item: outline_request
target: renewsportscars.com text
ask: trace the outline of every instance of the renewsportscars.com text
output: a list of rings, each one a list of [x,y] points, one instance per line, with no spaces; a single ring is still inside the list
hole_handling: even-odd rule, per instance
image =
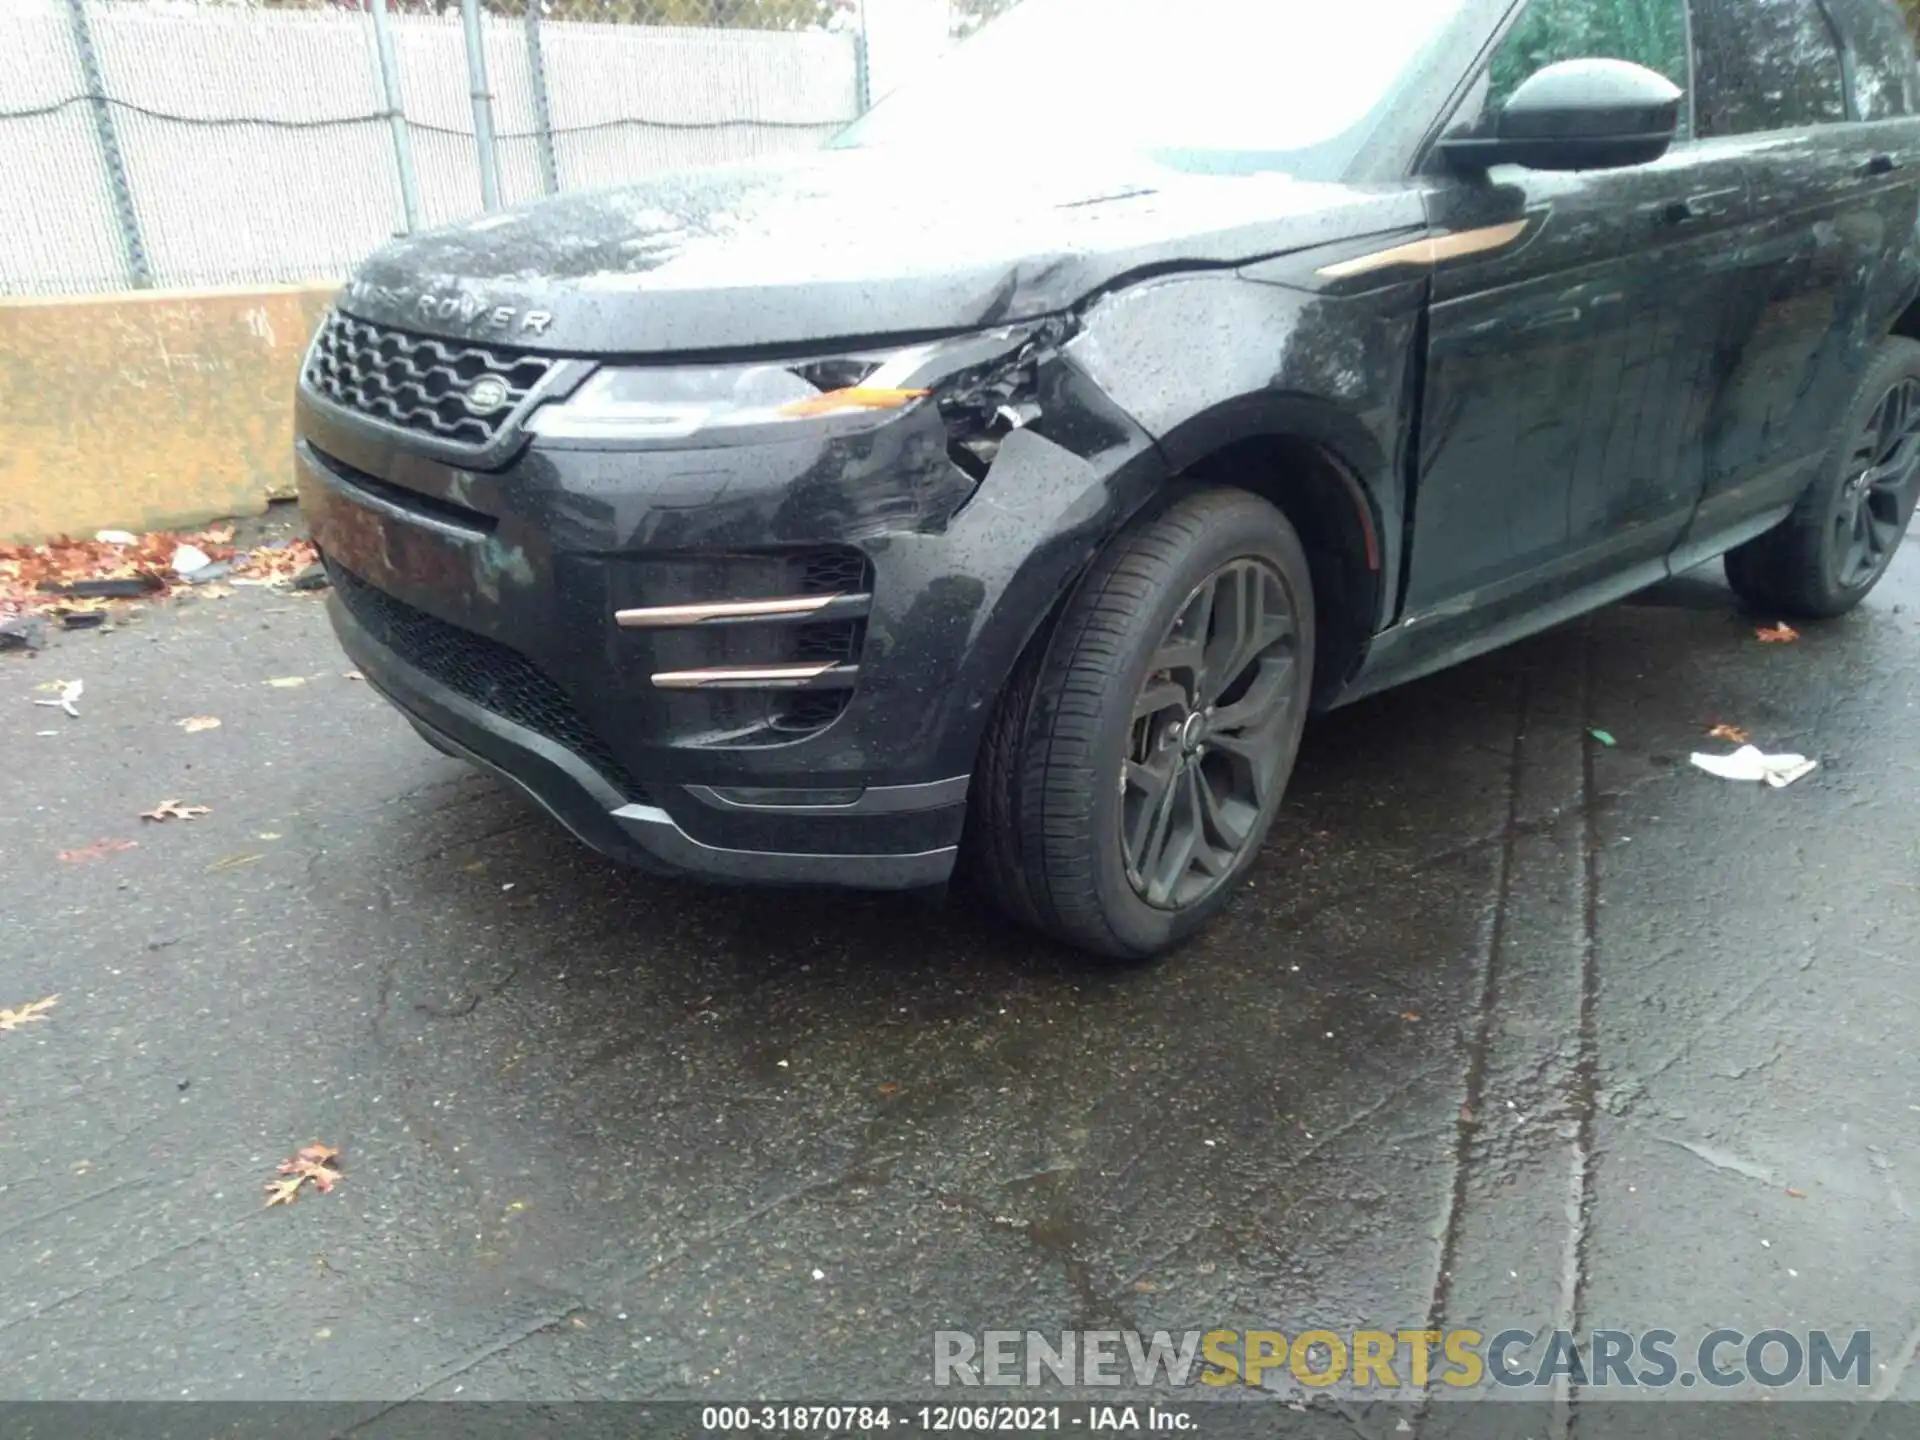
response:
[[[1408,1387],[1543,1389],[1564,1383],[1592,1389],[1680,1389],[1702,1394],[1744,1386],[1867,1390],[1873,1373],[1870,1332],[1717,1329],[1687,1338],[1667,1329],[1564,1331],[1308,1330],[1289,1335],[1274,1330],[1220,1330],[1183,1332],[1092,1331],[1043,1333],[1034,1331],[937,1332],[934,1338],[934,1384],[957,1387],[1263,1387],[1289,1380],[1310,1388],[1397,1390]]]

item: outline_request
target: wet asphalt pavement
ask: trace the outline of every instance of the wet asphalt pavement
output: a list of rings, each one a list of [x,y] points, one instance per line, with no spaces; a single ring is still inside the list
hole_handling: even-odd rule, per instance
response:
[[[591,856],[513,794],[430,750],[346,668],[315,599],[255,591],[161,606],[121,631],[63,636],[40,658],[1,657],[0,1007],[59,995],[46,1017],[0,1036],[0,1398],[928,1397],[935,1329],[1582,1327],[1872,1328],[1877,1393],[1918,1399],[1920,1096],[1920,552],[1910,548],[1861,614],[1763,646],[1712,568],[1567,628],[1316,722],[1278,832],[1226,923],[1166,963],[1105,971],[974,912],[909,899],[719,891],[642,879]],[[1716,721],[1822,760],[1817,774],[1782,792],[1715,781],[1686,764]],[[275,1164],[314,1139],[339,1147],[346,1178],[334,1192],[263,1210]],[[26,703],[53,678],[86,680],[79,719]],[[138,813],[169,797],[211,807],[202,819],[143,825]],[[138,843],[88,860],[56,856],[104,839]]]

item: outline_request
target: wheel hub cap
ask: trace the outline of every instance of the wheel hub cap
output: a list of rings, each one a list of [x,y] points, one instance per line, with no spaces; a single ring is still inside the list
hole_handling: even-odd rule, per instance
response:
[[[1887,393],[1862,428],[1850,460],[1855,474],[1842,488],[1833,513],[1831,556],[1835,578],[1843,588],[1854,589],[1872,583],[1889,563],[1905,529],[1920,482],[1920,381],[1906,379]]]
[[[1230,878],[1253,844],[1281,784],[1286,741],[1305,699],[1299,677],[1293,601],[1278,571],[1265,561],[1247,558],[1224,565],[1189,596],[1153,657],[1135,705],[1128,757],[1121,776],[1121,837],[1127,877],[1138,894],[1156,908],[1180,910],[1205,900]]]

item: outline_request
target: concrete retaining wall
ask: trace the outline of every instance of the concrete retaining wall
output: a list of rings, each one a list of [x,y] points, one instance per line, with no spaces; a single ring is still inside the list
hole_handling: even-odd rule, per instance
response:
[[[336,286],[315,284],[216,291],[134,293],[106,296],[0,299],[0,541],[36,541],[63,535],[87,537],[102,527],[146,531],[263,511],[268,500],[291,495],[292,403],[300,361]]]

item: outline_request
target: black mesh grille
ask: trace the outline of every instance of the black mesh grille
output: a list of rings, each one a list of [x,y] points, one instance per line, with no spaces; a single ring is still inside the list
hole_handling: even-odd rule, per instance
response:
[[[306,370],[307,383],[335,404],[420,434],[476,448],[491,443],[533,389],[556,363],[552,358],[413,335],[352,318],[336,310],[328,315],[311,351]],[[496,382],[474,396],[477,383],[489,379]]]
[[[870,568],[866,558],[860,551],[835,549],[811,552],[796,558],[800,569],[799,584],[803,594],[853,594],[871,590]]]
[[[557,684],[523,655],[507,646],[433,617],[366,583],[330,559],[326,566],[335,591],[360,624],[404,661],[474,703],[507,720],[539,733],[589,762],[630,799],[644,799],[646,795]]]

